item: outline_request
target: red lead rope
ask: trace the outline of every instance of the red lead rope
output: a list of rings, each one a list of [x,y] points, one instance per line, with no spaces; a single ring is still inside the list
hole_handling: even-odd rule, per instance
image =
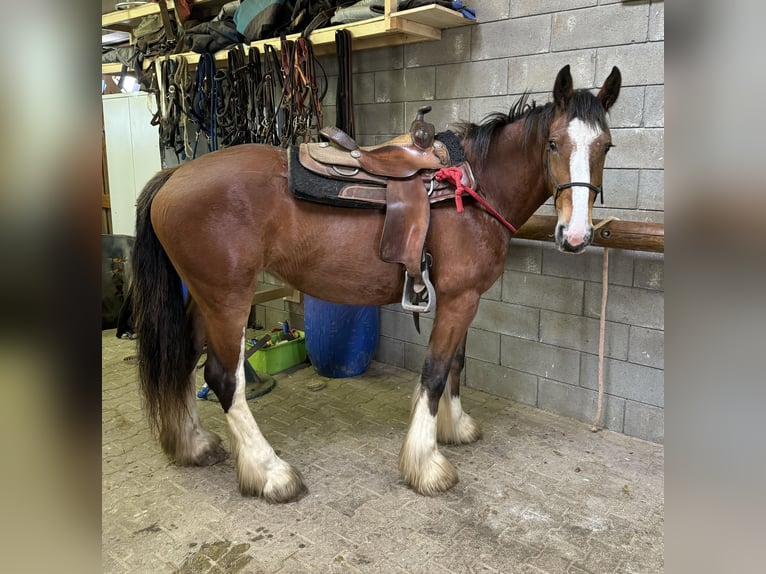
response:
[[[497,219],[515,235],[517,229],[501,215],[490,205],[474,190],[462,184],[463,172],[457,167],[446,167],[439,170],[435,175],[435,179],[439,181],[450,181],[455,187],[455,198],[456,208],[459,213],[464,212],[462,193],[465,192],[472,196],[479,203],[492,215]]]

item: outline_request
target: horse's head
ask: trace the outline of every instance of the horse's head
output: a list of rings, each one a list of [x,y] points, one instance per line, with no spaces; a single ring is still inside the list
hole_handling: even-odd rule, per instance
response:
[[[602,182],[606,154],[612,145],[610,132],[606,120],[606,113],[617,99],[621,85],[621,73],[615,66],[596,97],[587,90],[574,90],[569,64],[558,72],[553,89],[554,109],[543,158],[546,168],[547,183],[553,196],[558,218],[555,234],[556,247],[562,252],[581,253],[591,242],[593,234],[592,207],[597,196],[601,194],[603,203]]]

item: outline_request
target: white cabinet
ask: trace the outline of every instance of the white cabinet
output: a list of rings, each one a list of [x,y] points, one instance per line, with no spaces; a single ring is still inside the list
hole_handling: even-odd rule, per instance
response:
[[[161,168],[158,127],[150,124],[152,113],[149,108],[149,102],[153,103],[153,97],[144,92],[129,94],[116,94],[102,96],[108,174],[113,233],[135,236],[136,200],[144,186]]]

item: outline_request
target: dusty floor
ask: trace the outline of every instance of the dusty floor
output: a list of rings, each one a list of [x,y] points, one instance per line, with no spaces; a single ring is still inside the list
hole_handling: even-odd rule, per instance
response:
[[[473,445],[441,449],[457,468],[461,479],[455,489],[434,499],[416,495],[400,481],[396,461],[407,423],[411,391],[418,377],[413,373],[375,362],[364,376],[346,379],[322,379],[308,366],[277,376],[277,387],[269,394],[249,403],[260,426],[277,451],[302,471],[310,493],[297,503],[277,506],[239,496],[232,459],[208,468],[181,468],[169,464],[150,434],[140,409],[135,365],[123,360],[136,349],[133,341],[115,339],[114,331],[103,332],[103,558],[104,573],[319,573],[323,572],[438,573],[502,572],[507,573],[657,573],[663,570],[663,480],[664,454],[663,447],[610,432],[591,433],[587,425],[469,389],[463,391],[463,407],[482,424],[485,438]],[[199,400],[200,414],[207,428],[227,437],[224,417],[218,403]],[[308,384],[321,379],[328,383],[322,391],[309,391]]]

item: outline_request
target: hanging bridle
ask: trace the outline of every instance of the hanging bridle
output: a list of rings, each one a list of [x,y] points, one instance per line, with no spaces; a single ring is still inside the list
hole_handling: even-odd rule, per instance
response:
[[[596,197],[601,196],[601,204],[604,204],[603,191],[603,185],[599,186],[596,186],[588,182],[570,182],[562,184],[559,184],[551,169],[551,164],[550,155],[555,146],[555,142],[549,141],[546,147],[546,169],[548,176],[555,187],[554,198],[554,206],[561,192],[565,189],[577,186],[581,186],[586,187],[596,192]]]

